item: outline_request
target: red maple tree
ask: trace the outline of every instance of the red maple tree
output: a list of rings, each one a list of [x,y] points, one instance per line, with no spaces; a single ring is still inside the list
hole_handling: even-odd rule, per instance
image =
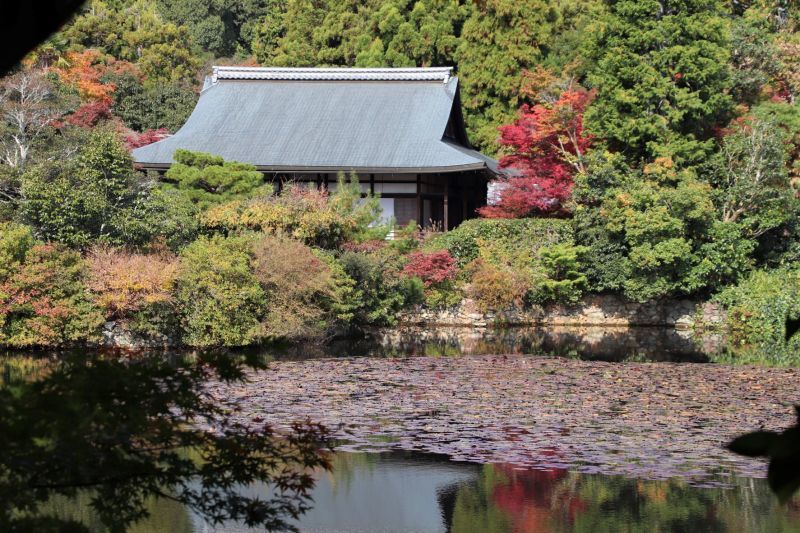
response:
[[[482,216],[490,218],[517,218],[540,214],[557,214],[565,212],[565,204],[571,193],[575,173],[584,171],[583,158],[593,139],[583,131],[583,114],[595,93],[580,89],[566,89],[553,104],[523,105],[516,121],[512,124],[500,127],[501,145],[510,149],[510,154],[500,159],[500,167],[509,171],[507,177],[500,179],[498,199],[494,204],[478,210]]]
[[[80,106],[70,115],[66,117],[65,121],[72,125],[84,128],[90,128],[94,127],[100,122],[112,119],[111,106],[109,100],[96,100],[85,103]]]
[[[125,145],[128,150],[133,150],[133,149],[148,145],[161,140],[169,136],[169,131],[164,128],[154,130],[152,129],[141,132],[130,131],[125,136]]]

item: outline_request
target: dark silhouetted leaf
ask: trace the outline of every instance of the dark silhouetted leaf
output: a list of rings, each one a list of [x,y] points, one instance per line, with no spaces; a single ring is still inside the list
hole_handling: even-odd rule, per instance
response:
[[[738,437],[728,444],[728,449],[738,454],[753,457],[768,456],[771,447],[775,445],[779,438],[778,434],[770,431],[757,431],[752,433],[746,434]]]
[[[800,487],[800,455],[794,455],[796,456],[784,459],[771,459],[768,471],[768,480],[770,487],[782,502],[786,502]]]

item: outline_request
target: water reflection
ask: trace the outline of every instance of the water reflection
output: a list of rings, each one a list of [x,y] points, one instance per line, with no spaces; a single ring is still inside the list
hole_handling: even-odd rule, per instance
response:
[[[285,520],[307,508],[307,494],[313,479],[304,470],[327,465],[327,458],[318,453],[326,433],[315,425],[297,426],[294,431],[277,435],[264,423],[241,425],[206,388],[208,382],[241,383],[247,371],[264,368],[260,361],[225,352],[188,355],[145,354],[129,358],[87,350],[42,357],[0,357],[0,531],[81,531],[81,522],[97,530],[126,531],[154,503],[147,498],[178,501],[211,520],[234,519],[273,528],[286,526]],[[236,488],[255,479],[281,489],[267,498],[250,498]],[[173,517],[171,531],[180,530]]]
[[[553,355],[591,360],[614,361],[643,361],[708,362],[710,357],[724,350],[724,337],[716,333],[695,334],[670,328],[648,327],[624,328],[578,328],[574,327],[482,329],[442,327],[438,328],[402,328],[374,331],[362,339],[336,340],[322,347],[302,346],[270,348],[269,352],[279,359],[303,359],[319,357],[351,357],[355,356],[382,357],[484,355],[513,354]]]
[[[481,465],[452,462],[441,456],[394,452],[379,454],[340,453],[335,456],[333,473],[319,473],[317,485],[313,492],[315,506],[296,523],[301,531],[320,532],[410,532],[593,532],[687,532],[691,531],[732,532],[800,532],[800,499],[780,507],[763,480],[736,478],[730,480],[732,489],[705,489],[690,487],[679,481],[644,481],[614,476],[584,475],[558,470],[522,470],[506,465]],[[140,525],[138,531],[209,531],[242,532],[250,530],[235,524],[228,524],[214,529],[197,517],[177,507],[153,505],[151,520]],[[248,493],[269,495],[264,487],[254,487]]]

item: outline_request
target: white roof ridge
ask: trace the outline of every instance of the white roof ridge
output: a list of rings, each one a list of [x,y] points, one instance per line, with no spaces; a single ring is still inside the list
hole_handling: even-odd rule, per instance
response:
[[[312,68],[306,67],[253,67],[231,66],[213,66],[212,85],[219,80],[296,80],[319,81],[436,81],[448,83],[452,75],[452,67],[413,67],[391,68],[365,68],[331,67]]]

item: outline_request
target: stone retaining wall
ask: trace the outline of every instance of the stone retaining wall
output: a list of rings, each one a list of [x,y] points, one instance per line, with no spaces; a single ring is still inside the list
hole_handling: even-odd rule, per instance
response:
[[[718,305],[687,300],[666,300],[644,303],[630,302],[616,296],[591,296],[574,305],[552,305],[523,312],[514,311],[503,313],[481,313],[472,301],[466,299],[455,309],[434,311],[422,308],[402,314],[399,321],[399,327],[410,326],[420,328],[441,326],[445,327],[490,328],[497,326],[510,326],[576,327],[581,328],[604,327],[614,328],[640,326],[671,327],[679,330],[702,329],[717,329],[722,327],[725,319],[724,312]],[[147,338],[134,334],[118,322],[107,322],[103,328],[101,346],[132,350],[154,348],[166,348],[180,346],[176,339],[167,337]]]
[[[589,296],[575,305],[554,304],[527,311],[514,311],[502,313],[482,313],[471,300],[464,300],[458,307],[447,310],[436,310],[420,309],[402,314],[399,321],[403,325],[491,327],[496,325],[513,326],[571,326],[594,327],[598,326],[615,327],[646,326],[673,327],[681,329],[721,327],[724,322],[724,312],[718,305],[687,300],[662,300],[643,303],[631,302],[617,296]]]

